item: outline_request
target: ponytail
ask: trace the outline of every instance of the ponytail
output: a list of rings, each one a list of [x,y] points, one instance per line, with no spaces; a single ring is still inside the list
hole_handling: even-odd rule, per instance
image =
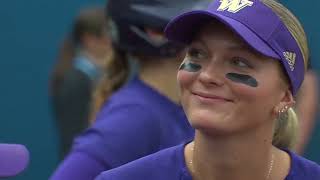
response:
[[[279,112],[279,116],[277,120],[276,121],[273,139],[272,144],[277,147],[283,149],[288,149],[293,150],[295,145],[297,141],[298,133],[298,126],[299,126],[297,114],[295,112],[293,108],[289,108],[287,112]]]

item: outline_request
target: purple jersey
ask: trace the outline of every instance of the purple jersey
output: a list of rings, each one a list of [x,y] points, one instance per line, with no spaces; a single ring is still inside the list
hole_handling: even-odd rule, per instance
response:
[[[104,170],[111,169],[142,157],[156,152],[162,149],[177,145],[191,139],[194,135],[194,131],[189,124],[181,106],[179,106],[171,101],[166,97],[144,83],[139,78],[135,78],[110,97],[97,117],[95,124],[79,136],[76,139],[71,152],[55,173],[50,179],[55,180],[77,179],[78,180],[92,180]]]
[[[185,163],[184,152],[184,144],[166,149],[151,155],[145,157],[122,166],[108,171],[104,172],[95,179],[97,180],[139,180],[143,179],[150,180],[192,180],[191,175],[188,170]],[[285,180],[320,180],[320,166],[317,164],[301,157],[287,150],[291,158],[291,166],[290,171]]]

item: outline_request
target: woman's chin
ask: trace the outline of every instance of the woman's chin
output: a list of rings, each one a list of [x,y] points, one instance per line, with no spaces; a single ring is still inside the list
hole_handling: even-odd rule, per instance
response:
[[[232,129],[231,124],[235,124],[226,119],[224,116],[220,116],[214,115],[210,117],[212,118],[205,117],[201,117],[201,115],[197,115],[199,116],[195,116],[191,117],[190,124],[197,130],[205,132],[211,134],[222,134],[231,133]]]

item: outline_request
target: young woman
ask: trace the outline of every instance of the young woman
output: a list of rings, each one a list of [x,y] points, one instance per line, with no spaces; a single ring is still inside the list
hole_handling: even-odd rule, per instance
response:
[[[207,10],[191,11],[181,15],[170,22],[166,30],[167,37],[172,40],[189,44],[186,56],[177,75],[180,87],[181,101],[189,121],[196,131],[194,140],[189,143],[170,148],[106,172],[99,176],[96,180],[136,180],[140,179],[157,180],[281,180],[311,180],[320,179],[320,166],[297,155],[290,150],[294,145],[296,134],[297,118],[292,108],[295,103],[295,97],[303,80],[308,58],[308,48],[305,34],[298,20],[284,7],[275,0],[216,0],[209,6]]]
[[[52,102],[54,117],[56,121],[60,138],[60,154],[61,160],[69,151],[72,144],[73,138],[86,128],[89,126],[89,116],[92,99],[92,94],[101,76],[111,54],[111,41],[107,33],[106,26],[108,18],[105,16],[104,9],[100,7],[88,7],[81,10],[74,22],[69,35],[65,40],[60,53],[59,58],[53,70],[50,87],[50,93]]]
[[[106,71],[107,75],[99,86],[95,95],[96,112],[94,124],[76,139],[71,152],[50,179],[57,180],[92,180],[103,171],[114,168],[165,148],[171,147],[186,141],[194,136],[194,131],[191,127],[179,103],[178,88],[175,76],[184,54],[184,47],[179,44],[169,42],[164,36],[163,31],[169,20],[186,9],[205,7],[208,3],[207,0],[178,0],[174,1],[160,0],[109,0],[107,7],[108,16],[111,20],[109,25],[114,49],[114,55],[109,67]]]

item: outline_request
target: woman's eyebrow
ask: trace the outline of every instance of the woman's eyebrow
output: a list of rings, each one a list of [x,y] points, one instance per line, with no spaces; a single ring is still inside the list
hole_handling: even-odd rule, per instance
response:
[[[191,47],[197,45],[201,45],[202,46],[207,50],[209,50],[209,47],[205,40],[201,38],[197,38],[191,43]]]
[[[232,44],[234,45],[229,45],[231,46],[227,47],[230,51],[242,51],[246,53],[250,53],[249,54],[254,56],[256,57],[260,57],[263,55],[257,51],[252,47],[245,44]]]
[[[249,47],[249,46],[242,43],[241,44],[237,43],[233,43],[235,44],[229,44],[231,45],[227,47],[228,49],[233,50],[242,50],[251,52],[252,49],[253,51],[253,49]]]
[[[234,42],[236,43],[231,43],[227,46],[225,47],[231,50],[243,50],[250,51],[252,49],[253,51],[253,48],[252,48],[246,44],[244,43],[238,43]],[[207,44],[206,41],[203,36],[201,37],[199,37],[195,39],[191,45],[197,44],[201,44],[202,45],[207,49],[209,49],[210,45]]]

